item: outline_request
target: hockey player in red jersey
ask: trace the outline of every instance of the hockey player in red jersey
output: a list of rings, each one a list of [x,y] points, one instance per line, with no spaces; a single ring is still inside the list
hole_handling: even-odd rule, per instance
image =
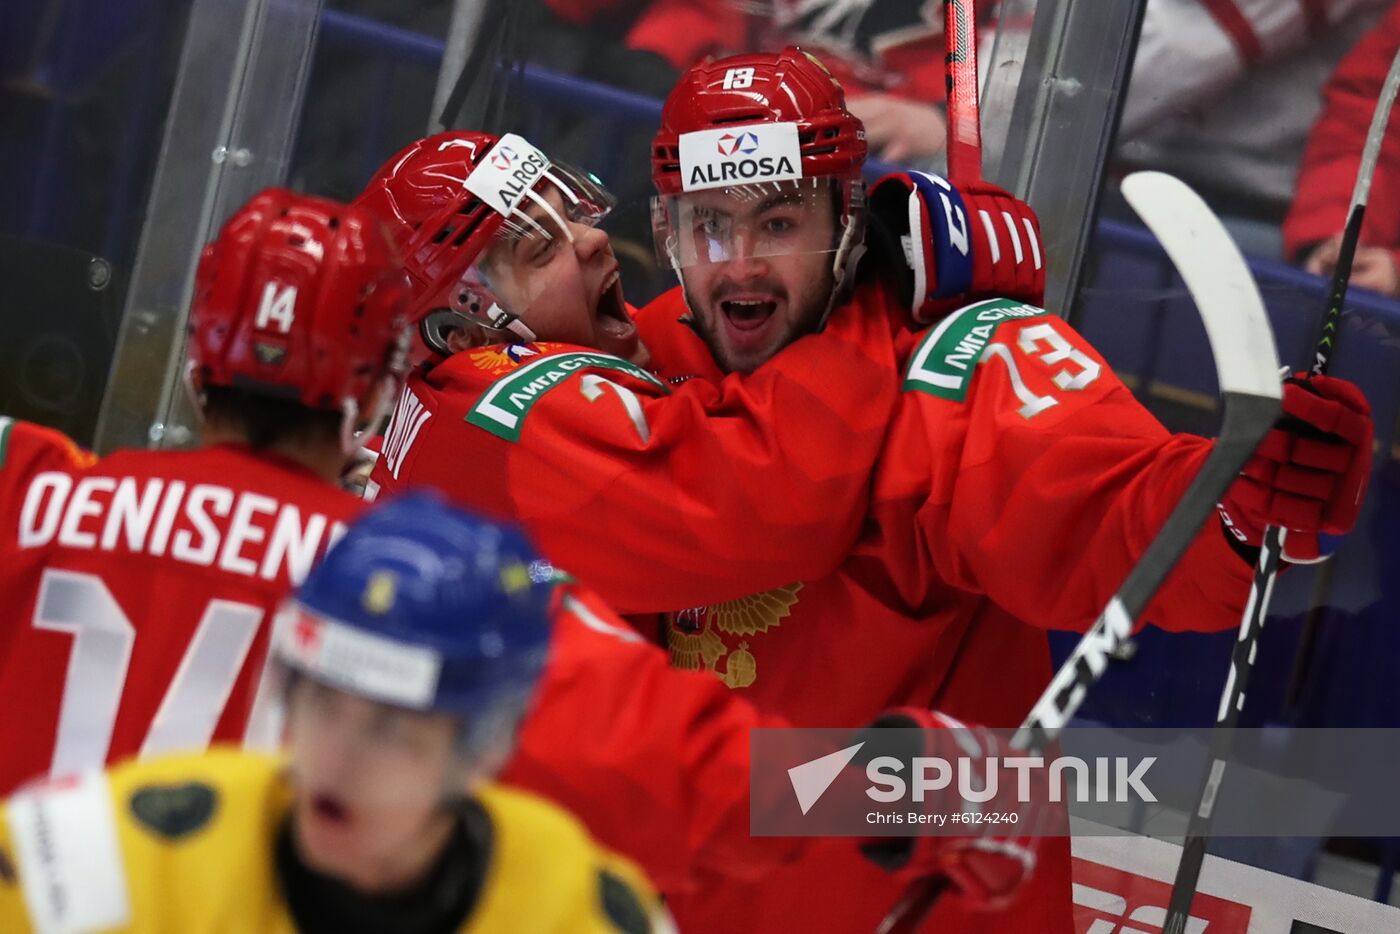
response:
[[[870,192],[871,213],[905,249],[915,315],[939,323],[916,343],[904,367],[904,388],[876,476],[867,533],[834,576],[783,585],[762,596],[676,613],[669,633],[673,656],[683,667],[708,667],[764,710],[812,726],[852,725],[893,704],[931,707],[993,726],[1017,725],[1050,677],[1048,647],[1035,626],[1081,629],[1088,625],[1150,541],[1210,448],[1206,439],[1170,435],[1138,405],[1097,354],[1062,321],[1035,307],[1036,295],[962,292],[951,310],[940,285],[972,277],[956,272],[969,256],[1040,254],[1034,225],[978,209],[941,181],[911,173],[885,179]],[[828,116],[829,99],[809,92],[822,81],[821,66],[795,50],[704,63],[688,71],[668,99],[652,149],[659,242],[680,274],[683,288],[643,310],[638,325],[658,362],[682,357],[700,379],[753,365],[820,317],[824,295],[796,313],[784,308],[793,278],[791,257],[763,255],[738,235],[764,184],[740,184],[746,169],[726,170],[715,138],[747,139],[749,162],[780,166],[786,139],[797,138],[804,176],[841,144],[840,118]],[[1313,382],[1315,405],[1293,391],[1285,411],[1331,434],[1317,443],[1286,429],[1255,459],[1224,503],[1252,514],[1242,553],[1220,522],[1207,527],[1145,618],[1169,629],[1223,629],[1239,624],[1261,521],[1308,533],[1349,529],[1365,485],[1370,423],[1363,398],[1333,381]],[[901,877],[885,878],[838,846],[818,847],[759,886],[721,882],[673,902],[680,923],[701,930],[871,930],[920,866],[887,862]],[[945,899],[926,929],[949,931],[1071,931],[1068,841],[1044,843],[1039,870],[1003,914],[978,913],[975,898]],[[945,224],[960,251],[921,250],[920,230]],[[855,302],[869,301],[870,289],[857,286]]]
[[[383,455],[371,476],[370,493],[431,484],[466,505],[526,521],[545,551],[601,533],[647,559],[619,561],[613,552],[571,549],[568,567],[621,611],[646,612],[745,595],[761,579],[798,579],[828,572],[851,546],[865,512],[867,484],[897,392],[899,344],[908,341],[903,306],[885,300],[833,316],[824,331],[796,343],[751,377],[689,384],[669,376],[689,372],[689,363],[672,355],[654,374],[636,365],[651,356],[630,323],[607,236],[595,227],[610,205],[607,195],[583,174],[557,165],[523,139],[454,131],[416,142],[388,161],[357,200],[389,222],[403,250],[416,293],[414,308],[428,361],[408,382],[384,439]],[[815,262],[847,274],[860,250],[862,214],[853,209],[783,234],[806,239]],[[1000,264],[987,257],[977,265],[982,287],[1012,290],[1027,275],[1008,255]],[[834,161],[848,170],[864,157],[864,144],[851,130]],[[769,224],[795,226],[795,206],[786,192]],[[967,198],[990,209],[1025,211],[1007,195]],[[834,274],[828,271],[808,287],[819,289]],[[847,192],[859,199],[859,180]]]
[[[656,611],[698,595],[741,594],[750,575],[791,575],[820,554],[840,556],[849,541],[818,529],[860,518],[870,465],[893,400],[893,347],[904,313],[851,315],[836,319],[820,339],[803,340],[748,381],[666,387],[633,363],[647,354],[614,319],[624,307],[605,234],[594,228],[608,200],[583,174],[553,164],[520,138],[453,131],[417,142],[389,161],[358,200],[390,222],[406,255],[427,363],[406,385],[371,478],[374,494],[428,484],[482,510],[527,513],[538,538],[571,542],[587,534],[626,535],[629,550],[647,560],[573,552],[569,571],[606,581],[609,598],[625,607]],[[669,893],[693,889],[697,873],[756,879],[795,850],[794,842],[748,839],[748,728],[787,725],[723,697],[724,688],[706,675],[660,670],[664,656],[608,621],[609,611],[592,597],[575,592],[562,605],[552,666],[507,779],[551,796],[581,815],[599,838],[639,861]],[[536,186],[516,188],[513,205],[497,199],[498,164],[540,166]],[[771,507],[786,510],[765,519],[773,534],[733,535],[737,526]],[[579,734],[593,737],[587,750],[570,750],[570,766],[560,768],[559,753]],[[768,492],[783,472],[792,499],[772,501]],[[644,798],[599,793],[601,775],[608,787],[635,788]],[[829,228],[816,244],[830,258]],[[606,346],[632,359],[601,353]]]
[[[854,540],[864,513],[869,477],[897,391],[895,336],[899,325],[880,311],[836,317],[826,332],[797,343],[751,379],[674,385],[644,368],[648,350],[637,340],[606,234],[595,227],[611,205],[606,194],[581,173],[559,166],[520,137],[454,132],[419,141],[388,161],[357,201],[387,219],[400,243],[415,289],[414,314],[431,361],[410,377],[389,425],[369,491],[429,485],[470,506],[526,520],[543,550],[592,535],[626,543],[627,553],[572,554],[566,567],[621,611],[647,611],[744,594],[756,577],[800,577],[829,571]],[[756,532],[735,534],[751,517],[760,520]],[[769,495],[775,484],[790,492],[782,501]]]
[[[986,594],[1045,609],[1030,616],[1036,624],[1084,627],[1172,503],[1167,497],[1126,507],[1194,466],[1180,456],[1141,456],[1161,445],[1204,451],[1202,439],[1173,441],[1122,391],[1084,394],[1089,367],[1062,374],[1064,360],[1094,362],[1100,392],[1116,385],[1087,347],[1074,356],[1037,331],[1025,339],[1043,352],[1018,370],[1043,369],[1036,379],[1070,395],[1064,405],[1022,432],[1025,404],[1009,371],[970,398],[984,436],[970,450],[954,418],[940,429],[913,391],[900,409],[877,486],[867,534],[836,574],[797,579],[768,578],[768,591],[677,614],[669,632],[673,656],[682,666],[710,671],[762,707],[805,725],[856,725],[890,704],[928,705],[933,699],[972,720],[1016,724],[1049,676],[1044,636],[1007,615]],[[879,280],[858,281],[839,249],[860,212],[858,174],[864,151],[857,124],[841,106],[839,89],[810,58],[791,52],[720,63],[673,96],[699,123],[658,139],[658,174],[680,172],[680,133],[707,132],[690,176],[704,182],[771,168],[799,175],[790,151],[751,128],[769,121],[794,127],[801,175],[756,186],[731,185],[738,206],[726,211],[709,199],[687,215],[683,183],[662,177],[676,199],[658,204],[663,249],[685,276],[700,263],[758,268],[741,293],[712,276],[690,322],[679,290],[639,315],[646,344],[662,373],[722,380],[711,350],[738,370],[802,335],[832,309],[833,326],[849,306],[892,308],[894,290]],[[595,445],[590,461],[566,445],[577,437],[530,433],[528,424],[504,464],[505,475],[554,477],[530,502],[498,488],[502,460],[480,460],[470,431],[442,448],[440,476],[454,495],[494,509],[515,508],[565,567],[587,567],[586,580],[650,598],[659,593],[618,586],[653,569],[629,555],[659,556],[657,578],[672,578],[677,556],[649,543],[665,528],[607,500],[610,487],[580,484],[585,471],[622,460],[607,476],[634,478],[625,459],[654,468],[630,443]],[[1036,298],[1037,276],[1028,271],[1008,289],[979,288],[979,270],[999,263],[1038,272],[1042,264],[1033,218],[990,187],[963,196],[933,179],[905,176],[874,193],[884,216],[919,232],[908,241],[909,288],[918,315],[936,315],[974,297]],[[751,925],[853,930],[872,927],[898,891],[898,884],[836,842],[816,848],[791,870],[751,888],[724,879],[676,904],[699,929],[744,929]],[[1160,601],[1158,622],[1178,629],[1234,625],[1249,571],[1215,528],[1201,538],[1201,551],[1171,588],[1184,599]],[[1069,926],[1068,848],[1062,845],[1007,917],[979,916],[953,904],[938,916],[955,929],[994,929],[1003,922],[1059,931]],[[968,495],[994,518],[1001,510],[998,493],[1015,494],[1006,515],[1021,517],[1031,564],[998,568],[987,556],[1007,529],[970,522],[949,527],[945,490],[965,473]],[[1041,510],[1058,525],[1105,508],[1108,519],[1082,555],[1096,573],[1062,581],[1061,539],[1026,535]],[[1054,452],[1089,422],[1067,420],[1064,438],[1054,432],[1061,415],[1086,407],[1098,403],[1086,453],[1091,482],[1059,489]],[[726,486],[753,476],[749,460],[699,474],[659,475],[698,500],[697,521],[714,519],[709,501],[725,502]],[[790,216],[769,218],[766,209],[813,214],[816,187],[832,193],[823,249],[780,249],[773,241],[793,230]],[[982,342],[995,343],[998,323],[1042,316],[1014,301],[958,338],[952,357],[970,371]],[[771,542],[773,516],[788,491],[770,484],[767,509],[745,518],[738,535]],[[566,372],[514,387],[522,402],[567,389]],[[452,243],[458,231],[405,213],[426,243]],[[403,440],[434,417],[428,409],[401,409]],[[750,582],[783,559],[764,556],[735,570]],[[1104,462],[1136,450],[1136,473]],[[489,401],[492,383],[466,394],[470,407]],[[976,206],[981,198],[1004,198],[1006,210]],[[942,228],[930,251],[919,234]],[[708,346],[692,328],[722,335]],[[518,453],[533,442],[541,449],[526,459]],[[691,555],[702,568],[711,551]],[[460,210],[444,202],[443,218]]]
[[[0,418],[0,602],[7,607],[0,642],[0,792],[47,773],[66,773],[135,754],[200,749],[212,740],[241,740],[266,651],[268,613],[338,535],[359,501],[333,486],[353,447],[353,437],[392,396],[402,372],[407,329],[404,277],[397,252],[376,218],[360,209],[270,188],[235,214],[201,258],[190,316],[189,375],[203,423],[201,447],[185,452],[120,451],[100,460],[42,427]]]

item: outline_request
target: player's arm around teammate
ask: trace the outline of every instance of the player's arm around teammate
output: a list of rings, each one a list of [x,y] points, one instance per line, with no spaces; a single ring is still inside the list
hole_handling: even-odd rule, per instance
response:
[[[549,555],[624,611],[653,611],[746,593],[755,575],[789,580],[830,570],[860,529],[869,477],[897,391],[895,336],[899,324],[881,313],[838,315],[824,332],[794,345],[761,372],[713,385],[696,380],[673,386],[644,369],[646,357],[626,308],[607,236],[595,226],[607,207],[604,193],[517,138],[452,132],[419,142],[389,162],[359,200],[396,225],[415,285],[423,338],[439,358],[411,378],[385,437],[384,454],[370,481],[382,489],[431,484],[461,502],[523,521]],[[785,203],[774,207],[771,221],[830,257],[835,223],[828,211],[803,227],[804,214]],[[610,548],[579,547],[602,536]],[[525,187],[513,181],[518,172],[529,172]]]
[[[837,173],[775,184],[739,218],[713,211],[688,214],[683,229],[658,205],[659,248],[676,265],[723,258],[737,241],[756,254],[743,281],[716,283],[715,301],[733,312],[743,354],[764,353],[772,359],[750,374],[742,359],[712,380],[689,378],[715,367],[691,332],[686,332],[701,354],[667,354],[660,381],[644,368],[650,354],[629,317],[607,237],[595,227],[610,206],[606,194],[581,173],[555,164],[523,140],[456,131],[417,142],[389,161],[358,199],[394,226],[415,283],[415,315],[431,359],[411,378],[388,430],[372,490],[431,484],[464,503],[524,522],[547,552],[625,612],[653,611],[742,596],[767,581],[807,579],[832,570],[859,532],[873,459],[884,439],[907,335],[908,303],[880,284],[866,290],[880,299],[846,306],[863,230],[859,174],[864,142],[849,126],[817,170]],[[1004,281],[990,257],[966,258],[967,285],[987,289]],[[686,304],[676,289],[639,313],[639,319],[681,315]],[[957,290],[931,268],[923,283],[946,296]],[[946,245],[948,232],[929,232]]]
[[[1044,260],[1035,214],[991,185],[960,190],[932,176],[909,172],[881,180],[865,200],[915,316],[932,324],[902,362],[904,390],[883,451],[871,512],[884,534],[857,547],[890,564],[910,605],[921,605],[941,585],[987,594],[1028,622],[1071,628],[1087,625],[1141,554],[1210,449],[1208,439],[1168,433],[1123,387],[1100,356],[1069,325],[1040,308]],[[658,242],[680,274],[690,323],[723,371],[751,370],[820,320],[820,314],[784,314],[790,292],[780,266],[803,264],[804,250],[784,247],[758,208],[774,190],[800,201],[813,183],[828,185],[848,212],[864,155],[858,124],[843,107],[841,89],[815,59],[792,49],[700,63],[686,73],[668,98],[652,148]],[[1150,617],[1170,629],[1217,629],[1236,623],[1250,576],[1250,553],[1265,523],[1276,520],[1298,541],[1350,529],[1364,485],[1370,438],[1369,414],[1354,387],[1316,380],[1290,391],[1289,419],[1225,500],[1233,534],[1212,521]],[[857,285],[854,301],[878,304],[886,293]],[[818,311],[840,294],[817,289],[809,307]],[[984,270],[1002,268],[1011,273],[990,284]],[[807,260],[811,282],[821,267]]]

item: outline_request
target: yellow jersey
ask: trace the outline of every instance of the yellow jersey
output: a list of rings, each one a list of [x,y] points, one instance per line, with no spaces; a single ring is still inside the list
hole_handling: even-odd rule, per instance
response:
[[[21,792],[0,807],[0,930],[8,934],[298,934],[279,883],[275,853],[278,836],[290,812],[292,793],[280,759],[217,748],[206,753],[137,762]],[[479,894],[458,930],[459,934],[510,932],[590,934],[651,934],[672,929],[669,917],[638,869],[598,846],[575,819],[541,798],[492,786],[476,796],[491,823],[490,846]]]

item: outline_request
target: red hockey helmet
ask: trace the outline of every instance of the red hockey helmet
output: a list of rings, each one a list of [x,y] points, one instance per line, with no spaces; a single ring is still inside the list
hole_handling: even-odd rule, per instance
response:
[[[379,169],[354,203],[368,209],[385,222],[404,256],[414,293],[409,311],[430,350],[447,353],[438,327],[450,324],[450,316],[461,315],[487,328],[512,331],[517,338],[530,342],[535,336],[518,317],[529,304],[529,289],[510,288],[514,301],[499,300],[481,262],[492,246],[503,239],[573,237],[565,220],[592,225],[602,222],[616,201],[592,176],[551,160],[527,141],[511,133],[501,137],[482,132],[449,131],[418,140],[396,154]],[[545,196],[549,185],[558,190],[562,217]]]
[[[201,256],[189,322],[188,357],[193,388],[230,387],[295,401],[314,409],[363,412],[382,380],[403,373],[407,331],[407,282],[397,252],[382,225],[368,211],[272,187],[260,193],[234,214]]]
[[[699,63],[687,71],[667,98],[652,149],[652,176],[658,194],[653,200],[653,227],[659,259],[683,274],[687,266],[794,252],[832,253],[835,282],[832,301],[850,273],[863,235],[864,187],[860,176],[868,152],[863,123],[846,109],[842,86],[816,57],[794,46],[775,54],[747,54]],[[784,200],[817,209],[829,202],[828,191],[836,201],[838,224],[833,238],[815,244],[804,239],[771,235],[761,216],[763,203]]]
[[[744,124],[795,124],[800,150],[801,176],[858,181],[868,152],[863,123],[846,109],[844,90],[818,58],[794,46],[775,54],[744,54],[718,60],[705,60],[686,71],[666,100],[652,150],[652,178],[659,195],[675,195],[691,189],[696,169],[704,170],[705,164],[693,165],[690,179],[682,176],[682,136],[703,131],[734,132]],[[733,180],[756,182],[762,178],[741,179],[736,175]]]

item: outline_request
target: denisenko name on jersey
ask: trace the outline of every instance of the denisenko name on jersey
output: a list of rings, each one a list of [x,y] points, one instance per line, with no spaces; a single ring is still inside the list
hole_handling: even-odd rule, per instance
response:
[[[19,517],[18,544],[21,549],[39,548],[56,541],[60,547],[111,552],[116,549],[173,560],[271,581],[283,574],[292,582],[302,581],[317,556],[344,533],[344,525],[317,511],[302,512],[298,505],[261,494],[217,484],[148,478],[90,475],[77,478],[66,472],[45,470],[28,483]]]

